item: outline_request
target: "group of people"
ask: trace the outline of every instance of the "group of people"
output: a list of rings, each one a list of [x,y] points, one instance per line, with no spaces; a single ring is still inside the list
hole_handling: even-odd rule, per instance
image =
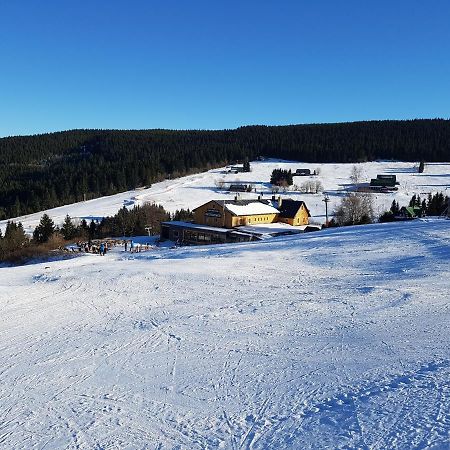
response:
[[[99,254],[99,255],[103,256],[110,250],[113,245],[114,247],[114,241],[108,241],[102,242],[104,241],[97,242],[89,241],[87,242],[77,242],[76,245],[77,250],[80,252]]]
[[[79,241],[75,244],[69,247],[61,248],[63,250],[73,252],[81,252],[97,254],[103,256],[115,246],[120,244],[124,245],[125,252],[137,253],[143,251],[149,250],[151,247],[150,243],[141,244],[134,241],[132,239],[120,241],[119,240],[110,239],[106,241],[101,241],[99,240],[83,242]]]
[[[137,243],[132,240],[125,240],[124,243],[124,251],[127,252],[128,250],[132,253],[135,253],[140,252],[144,250],[148,250],[150,247],[150,243],[147,243],[143,244]]]

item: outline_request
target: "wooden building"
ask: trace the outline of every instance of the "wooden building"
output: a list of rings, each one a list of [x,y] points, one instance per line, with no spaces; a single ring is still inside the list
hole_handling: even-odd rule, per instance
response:
[[[422,207],[413,206],[415,207],[408,206],[408,207],[403,206],[395,217],[396,220],[410,220],[418,218],[423,217]]]
[[[170,240],[181,245],[192,245],[215,244],[239,242],[247,242],[257,239],[253,235],[240,232],[236,230],[217,227],[205,226],[193,223],[176,221],[161,222],[161,240]]]
[[[228,190],[231,192],[249,192],[252,190],[252,186],[247,184],[231,184]]]
[[[243,242],[258,239],[258,232],[259,228],[251,229],[251,225],[261,225],[281,222],[297,227],[308,225],[310,214],[304,202],[272,197],[272,200],[240,200],[236,196],[234,200],[212,200],[200,206],[193,210],[194,219],[193,223],[176,221],[162,222],[161,227],[161,240],[169,239],[182,245],[214,244],[230,242]],[[239,230],[239,226],[250,226],[250,229]]]
[[[399,185],[399,182],[397,182],[396,175],[384,174],[380,174],[382,175],[377,175],[377,178],[373,179],[371,179],[370,185],[369,187],[373,190],[397,190],[397,185]]]
[[[227,228],[233,228],[242,225],[249,225],[264,224],[276,222],[279,215],[279,211],[268,203],[258,200],[236,200],[213,200],[193,210],[194,218],[194,223],[203,225]]]
[[[311,170],[306,168],[299,168],[291,175],[296,176],[310,176],[311,174]]]
[[[309,225],[309,218],[311,215],[306,205],[303,201],[297,201],[290,199],[278,200],[278,208],[279,212],[278,221],[281,222],[286,223],[292,226]]]

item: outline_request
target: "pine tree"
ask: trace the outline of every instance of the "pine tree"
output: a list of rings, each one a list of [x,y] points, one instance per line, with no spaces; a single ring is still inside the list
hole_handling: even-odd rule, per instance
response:
[[[65,240],[69,240],[74,238],[76,235],[77,230],[71,219],[69,215],[66,215],[66,217],[63,224],[61,228],[61,232]]]
[[[390,210],[394,216],[398,214],[400,209],[399,206],[398,202],[394,199],[391,206]]]
[[[27,243],[27,238],[25,233],[21,222],[16,223],[12,221],[8,221],[6,226],[5,235],[3,239],[3,243],[6,248],[10,250],[16,249],[22,246],[26,241]]]
[[[427,203],[425,199],[424,198],[421,205],[422,213],[423,214],[425,214],[427,209]]]
[[[39,225],[35,229],[33,234],[33,238],[36,242],[41,243],[47,242],[54,233],[56,229],[53,221],[46,213],[41,218]]]

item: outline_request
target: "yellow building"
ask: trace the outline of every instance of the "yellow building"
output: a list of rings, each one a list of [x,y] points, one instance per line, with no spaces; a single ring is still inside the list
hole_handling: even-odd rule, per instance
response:
[[[309,223],[310,212],[303,201],[297,201],[289,199],[283,199],[278,205],[278,209],[280,212],[278,219],[279,223],[280,222],[286,223],[292,226],[308,225]]]
[[[266,224],[280,222],[286,223],[294,226],[307,225],[309,221],[310,214],[304,202],[300,201],[276,199],[272,198],[272,202],[268,201],[254,200],[212,200],[201,206],[193,210],[194,216],[194,223],[207,226],[226,228],[232,228],[244,225],[253,225]]]
[[[279,212],[276,208],[266,203],[256,200],[213,200],[193,210],[194,216],[194,223],[203,225],[227,228],[233,228],[237,226],[246,225],[264,224],[276,222]]]

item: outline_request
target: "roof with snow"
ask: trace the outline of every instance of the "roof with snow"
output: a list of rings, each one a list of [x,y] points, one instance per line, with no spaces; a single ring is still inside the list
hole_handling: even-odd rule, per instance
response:
[[[256,200],[235,200],[233,201],[222,201],[225,209],[226,209],[234,215],[239,216],[257,215],[270,214],[278,214],[279,212],[276,208],[263,202]]]

